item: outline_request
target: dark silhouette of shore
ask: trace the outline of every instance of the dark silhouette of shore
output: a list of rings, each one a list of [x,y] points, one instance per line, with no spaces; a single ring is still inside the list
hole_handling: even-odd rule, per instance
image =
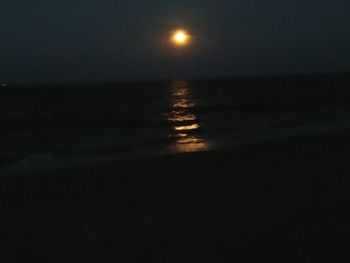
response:
[[[348,176],[350,171],[348,159],[350,154],[348,130],[336,133],[295,137],[248,145],[229,151],[217,151],[202,153],[172,155],[155,158],[130,160],[129,162],[97,164],[85,167],[66,168],[30,176],[9,176],[0,178],[2,215],[0,222],[2,262],[17,262],[25,260],[34,260],[38,262],[109,262],[113,261],[130,262],[143,262],[147,260],[155,262],[259,262],[344,262],[350,259],[349,248],[350,185]]]

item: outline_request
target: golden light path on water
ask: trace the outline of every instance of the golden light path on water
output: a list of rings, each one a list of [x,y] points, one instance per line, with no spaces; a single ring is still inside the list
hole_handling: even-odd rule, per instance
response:
[[[172,131],[170,136],[173,140],[169,146],[170,152],[177,153],[207,151],[213,148],[213,143],[207,139],[203,138],[200,134],[201,125],[198,121],[198,117],[194,111],[196,103],[192,95],[188,84],[184,81],[176,81],[171,85],[170,96],[170,107],[167,120],[172,125]]]
[[[176,129],[174,130],[181,131],[189,131],[198,129],[200,126],[197,124],[193,124],[191,125],[177,126],[173,127]]]

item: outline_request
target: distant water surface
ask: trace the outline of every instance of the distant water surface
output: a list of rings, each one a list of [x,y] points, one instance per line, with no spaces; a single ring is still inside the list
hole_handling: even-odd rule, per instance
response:
[[[55,160],[92,158],[105,155],[120,156],[156,155],[214,150],[233,147],[240,144],[295,134],[314,133],[350,127],[350,85],[349,77],[301,77],[299,78],[273,78],[244,80],[190,81],[180,80],[165,82],[118,84],[114,86],[46,87],[18,88],[5,87],[0,90],[0,102],[2,135],[0,139],[2,163],[36,157]]]

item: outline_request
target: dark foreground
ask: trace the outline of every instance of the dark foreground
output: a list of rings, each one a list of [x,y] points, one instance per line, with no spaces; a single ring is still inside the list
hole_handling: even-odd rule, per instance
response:
[[[209,262],[348,262],[350,258],[350,132],[339,132],[335,134],[307,136],[249,145],[230,151],[168,156],[157,159],[141,160],[65,170],[32,176],[2,177],[0,183],[1,190],[0,251],[0,262]]]

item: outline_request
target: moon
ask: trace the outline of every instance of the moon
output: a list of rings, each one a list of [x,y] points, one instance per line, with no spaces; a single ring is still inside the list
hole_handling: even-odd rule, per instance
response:
[[[185,46],[189,44],[191,37],[189,33],[185,30],[183,29],[179,29],[174,31],[173,32],[171,38],[171,42],[177,46]]]

